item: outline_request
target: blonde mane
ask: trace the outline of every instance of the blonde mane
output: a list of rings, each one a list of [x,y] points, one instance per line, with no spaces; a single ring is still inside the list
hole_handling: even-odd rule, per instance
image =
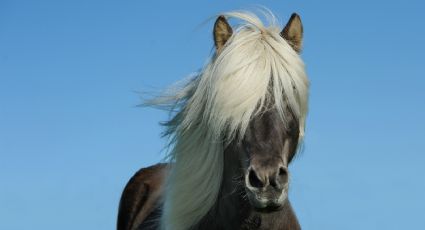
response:
[[[215,54],[211,60],[199,74],[180,87],[175,87],[163,95],[149,102],[152,106],[166,106],[175,113],[171,120],[165,124],[167,128],[165,134],[170,137],[170,151],[167,156],[172,165],[165,190],[163,213],[161,220],[161,228],[167,230],[186,230],[195,225],[205,216],[215,203],[219,193],[224,165],[223,158],[225,144],[233,140],[237,137],[243,137],[252,117],[260,113],[269,99],[274,102],[274,107],[278,112],[284,124],[287,120],[284,110],[288,106],[298,119],[300,126],[300,135],[302,139],[307,109],[308,91],[309,83],[304,69],[304,65],[298,53],[293,50],[289,43],[282,38],[278,27],[272,14],[265,15],[270,19],[270,26],[266,27],[257,16],[248,12],[230,12],[222,15],[240,20],[242,23],[235,28],[233,34],[219,54]]]

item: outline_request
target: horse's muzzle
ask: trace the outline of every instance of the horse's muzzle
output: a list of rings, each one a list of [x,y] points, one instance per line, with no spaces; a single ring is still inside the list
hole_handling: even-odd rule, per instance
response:
[[[281,166],[276,170],[267,170],[255,169],[254,167],[250,166],[247,171],[245,176],[245,180],[246,190],[247,196],[251,204],[256,210],[269,212],[274,211],[280,210],[287,198],[288,186],[288,172],[287,167]]]

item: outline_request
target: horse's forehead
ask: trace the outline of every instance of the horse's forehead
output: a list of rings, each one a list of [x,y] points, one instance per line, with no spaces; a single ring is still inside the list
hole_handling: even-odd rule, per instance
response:
[[[279,116],[276,111],[266,111],[260,115],[253,118],[250,122],[250,124],[246,133],[246,139],[247,141],[259,144],[271,144],[282,141],[286,133],[285,126]]]

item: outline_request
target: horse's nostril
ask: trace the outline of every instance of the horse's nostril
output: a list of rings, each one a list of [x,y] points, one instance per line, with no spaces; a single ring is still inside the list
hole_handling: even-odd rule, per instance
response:
[[[279,176],[286,176],[288,172],[287,171],[284,167],[280,167],[279,172]]]
[[[260,188],[264,187],[264,183],[259,179],[257,175],[253,169],[250,169],[249,171],[248,180],[249,178],[249,183],[251,186],[256,188]]]
[[[272,179],[270,182],[270,183],[273,187],[278,189],[282,189],[284,185],[288,182],[288,171],[286,167],[279,167],[278,174],[276,177],[272,177]]]

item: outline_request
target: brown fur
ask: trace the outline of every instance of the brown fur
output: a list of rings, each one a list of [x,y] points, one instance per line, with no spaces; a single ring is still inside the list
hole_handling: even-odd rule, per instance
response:
[[[293,210],[288,199],[282,209],[276,212],[258,212],[237,197],[242,191],[236,190],[230,191],[224,188],[215,209],[197,226],[192,229],[207,230],[227,229],[232,230],[238,229],[245,230],[268,229],[291,230],[299,230],[301,229]],[[159,193],[163,176],[167,170],[166,165],[156,165],[139,170],[128,183],[122,195],[119,211],[117,230],[155,230],[159,229],[159,218],[161,214],[161,207],[162,203],[160,196],[154,195]],[[158,181],[152,180],[154,178],[162,178]],[[239,203],[241,206],[234,204]]]
[[[139,229],[142,224],[156,208],[160,207],[161,203],[162,188],[167,170],[167,164],[157,164],[149,167],[140,169],[130,180],[127,184],[122,194],[119,207],[119,212],[117,226],[117,230],[130,230]]]

